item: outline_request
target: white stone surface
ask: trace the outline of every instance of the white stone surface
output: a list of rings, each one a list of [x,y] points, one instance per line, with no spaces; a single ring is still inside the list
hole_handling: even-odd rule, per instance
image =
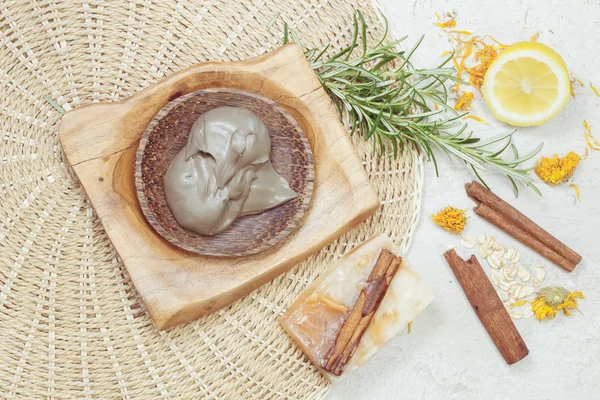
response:
[[[498,176],[488,175],[488,181],[499,194],[583,255],[583,261],[571,275],[553,265],[478,217],[471,215],[465,233],[475,239],[482,230],[495,236],[499,242],[519,249],[522,254],[521,265],[531,267],[545,265],[547,270],[546,284],[581,290],[588,296],[579,303],[583,316],[576,313],[567,318],[561,315],[551,321],[519,320],[515,323],[530,350],[529,356],[511,367],[506,364],[471,308],[462,290],[441,255],[450,245],[459,245],[459,253],[466,257],[470,251],[460,247],[459,239],[434,226],[428,216],[447,205],[465,208],[474,206],[464,193],[463,184],[473,178],[461,163],[442,162],[442,176],[437,179],[431,164],[427,165],[422,213],[413,243],[408,254],[410,262],[436,293],[436,300],[414,321],[412,334],[394,339],[357,372],[332,390],[328,399],[565,399],[591,400],[600,398],[600,168],[600,153],[595,152],[581,164],[572,181],[581,188],[582,202],[574,203],[573,190],[566,185],[552,188],[540,182],[543,198],[524,188],[515,200],[508,182]],[[414,59],[417,67],[433,66],[442,52],[450,48],[443,31],[433,25],[435,12],[458,11],[457,28],[480,34],[491,34],[506,44],[528,39],[540,31],[539,41],[553,47],[562,55],[573,74],[587,84],[592,81],[600,88],[600,3],[590,0],[515,1],[471,0],[455,1],[429,0],[403,1],[381,0],[396,34],[410,34],[407,47],[421,34],[427,35]],[[533,148],[541,141],[546,142],[542,154],[564,153],[572,149],[583,154],[585,147],[582,124],[585,118],[600,138],[600,97],[596,97],[589,88],[576,87],[576,96],[556,119],[540,127],[517,130],[516,143],[523,150]],[[491,126],[473,124],[476,133],[483,137],[507,128],[494,120],[480,100],[474,113],[491,122]]]

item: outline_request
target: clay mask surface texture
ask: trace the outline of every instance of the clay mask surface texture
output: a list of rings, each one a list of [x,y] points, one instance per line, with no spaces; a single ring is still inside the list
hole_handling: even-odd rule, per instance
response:
[[[266,126],[258,117],[247,109],[235,107],[220,107],[209,111],[199,117],[192,126],[186,146],[177,154],[164,176],[164,186],[167,203],[178,223],[186,229],[205,235],[214,235],[224,231],[240,216],[256,214],[280,205],[298,196],[290,187],[286,179],[277,173],[270,160],[271,142]]]

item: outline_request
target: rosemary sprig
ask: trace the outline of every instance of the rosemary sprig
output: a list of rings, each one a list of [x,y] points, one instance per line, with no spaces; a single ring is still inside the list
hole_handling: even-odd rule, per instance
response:
[[[399,50],[397,46],[407,38],[405,37],[387,43],[388,25],[385,20],[385,30],[380,41],[374,47],[369,47],[367,41],[367,26],[363,13],[357,9],[353,17],[353,34],[351,44],[329,58],[325,57],[330,45],[304,50],[306,56],[324,88],[333,100],[341,117],[350,126],[350,134],[357,134],[373,142],[373,151],[382,154],[389,152],[395,157],[404,149],[426,154],[428,160],[433,162],[438,176],[439,170],[435,154],[436,150],[459,158],[472,169],[479,180],[487,186],[481,176],[488,168],[501,172],[510,180],[516,196],[518,192],[517,182],[530,187],[539,193],[529,173],[532,168],[519,167],[521,163],[531,159],[541,150],[543,143],[526,155],[520,157],[512,141],[514,131],[505,133],[483,140],[474,136],[472,131],[467,132],[467,124],[460,119],[467,113],[460,114],[449,105],[448,85],[455,83],[468,84],[456,77],[456,70],[448,66],[452,58],[452,53],[436,67],[429,69],[415,69],[410,60],[424,38],[419,38],[414,46],[408,51]],[[283,44],[287,43],[290,39],[301,45],[299,34],[284,23]],[[507,160],[504,156],[509,147],[512,151],[512,158]],[[275,16],[269,23],[270,28],[279,16]]]

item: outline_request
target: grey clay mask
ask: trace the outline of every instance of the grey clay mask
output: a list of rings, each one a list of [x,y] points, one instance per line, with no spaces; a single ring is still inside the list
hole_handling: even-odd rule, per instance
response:
[[[259,213],[287,202],[297,196],[288,183],[273,167],[270,159],[271,141],[266,127],[256,115],[246,109],[234,107],[219,107],[200,116],[193,125],[186,145],[176,156],[166,172],[164,179],[165,194],[168,205],[178,223],[188,230],[207,235],[217,234],[228,228],[237,217]]]

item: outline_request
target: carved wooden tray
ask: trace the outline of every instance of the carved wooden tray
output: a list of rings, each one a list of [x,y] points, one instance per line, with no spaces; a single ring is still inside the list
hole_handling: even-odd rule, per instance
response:
[[[59,136],[65,154],[87,193],[106,231],[157,326],[164,329],[201,317],[233,302],[287,270],[364,220],[377,209],[379,202],[354,149],[329,99],[298,46],[291,44],[250,60],[230,63],[203,63],[174,74],[121,102],[92,104],[75,109],[64,116],[59,129]],[[276,102],[295,118],[308,138],[313,153],[315,168],[314,188],[310,205],[299,228],[276,246],[253,256],[226,258],[193,254],[172,245],[156,233],[143,216],[135,191],[134,168],[137,147],[144,130],[159,111],[169,102],[194,91],[216,87],[237,89],[259,94]]]

